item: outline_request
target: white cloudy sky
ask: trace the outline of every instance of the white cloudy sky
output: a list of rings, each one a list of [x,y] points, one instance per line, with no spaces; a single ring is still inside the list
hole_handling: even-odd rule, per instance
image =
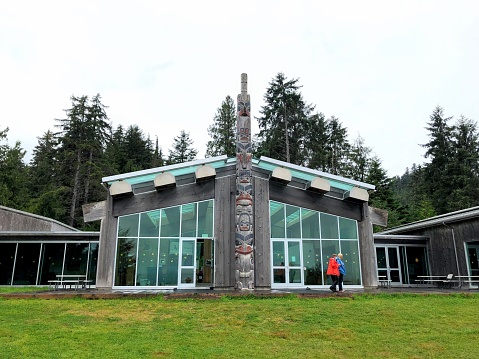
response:
[[[113,126],[136,124],[154,139],[157,135],[165,154],[170,149],[173,139],[183,129],[190,133],[200,158],[204,157],[207,132],[217,109],[228,94],[235,99],[240,90],[240,73],[248,73],[253,116],[258,116],[268,83],[281,71],[289,78],[299,78],[304,99],[326,115],[338,117],[353,140],[360,135],[379,157],[390,176],[403,174],[407,166],[425,162],[423,145],[428,139],[425,125],[437,104],[443,107],[446,115],[457,118],[461,115],[479,121],[479,2],[474,0],[330,1],[317,0],[307,1],[161,1],[157,0],[33,1],[2,1],[0,11],[0,130],[9,127],[9,143],[20,141],[29,158],[39,136],[55,126],[55,118],[64,118],[64,110],[70,106],[70,96],[93,95],[100,93]]]

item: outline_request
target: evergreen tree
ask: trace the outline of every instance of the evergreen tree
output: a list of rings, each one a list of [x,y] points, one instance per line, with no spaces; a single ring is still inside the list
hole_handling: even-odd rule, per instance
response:
[[[328,136],[325,117],[323,113],[317,113],[317,114],[310,116],[307,122],[306,143],[306,147],[305,145],[307,156],[306,165],[310,168],[319,170],[324,172],[328,170],[328,151],[327,147],[328,141]]]
[[[189,133],[182,130],[179,136],[175,137],[172,146],[173,147],[169,152],[168,160],[169,164],[184,163],[196,159],[198,151],[192,147],[194,141],[190,137]]]
[[[2,141],[7,141],[8,128],[0,131],[0,205],[6,206],[22,210],[25,210],[28,197],[26,184],[28,172],[23,160],[25,152],[18,140],[13,147],[9,147],[8,143],[2,144]]]
[[[425,190],[438,214],[442,214],[448,212],[447,199],[451,190],[450,183],[452,172],[451,160],[454,153],[452,138],[454,128],[448,124],[451,118],[446,118],[441,107],[437,106],[434,110],[430,117],[430,121],[426,128],[429,132],[430,141],[422,146],[426,148],[425,158],[431,158],[431,162],[425,167],[425,175],[427,179],[427,186]]]
[[[162,149],[159,145],[158,137],[156,137],[155,146],[155,148],[152,159],[152,168],[164,166],[165,162],[165,160],[163,154]]]
[[[347,129],[343,127],[340,121],[336,117],[332,116],[327,122],[326,128],[328,135],[327,151],[328,155],[328,166],[327,171],[335,175],[346,175],[346,167],[347,157],[350,147],[347,137]]]
[[[104,153],[110,128],[104,107],[100,101],[100,95],[96,95],[90,104],[87,96],[71,97],[72,107],[66,110],[66,118],[57,120],[59,124],[55,126],[59,128],[58,140],[59,144],[58,153],[59,173],[60,183],[70,189],[68,218],[64,219],[66,223],[72,226],[83,225],[81,208],[82,204],[103,199],[105,194],[100,185],[102,175],[104,171]]]
[[[208,127],[208,135],[212,138],[207,144],[206,157],[212,157],[220,155],[226,155],[229,157],[236,157],[236,110],[234,100],[228,95],[222,103],[220,108],[218,108],[213,120],[213,124]]]
[[[448,212],[479,205],[479,146],[477,124],[461,115],[461,118],[456,122],[452,138],[454,149],[453,155],[450,160],[451,164],[451,175],[450,186],[451,192],[448,197],[447,208]]]
[[[371,167],[377,166],[378,167],[380,166],[380,162],[378,158],[376,158],[377,163],[370,163],[371,161],[370,156],[372,151],[370,147],[365,146],[365,139],[359,136],[350,147],[349,151],[346,156],[347,160],[345,167],[342,171],[346,177],[359,181],[364,182],[366,178]]]
[[[278,73],[276,77],[271,81],[264,97],[265,104],[260,111],[261,117],[257,118],[260,131],[258,137],[259,141],[258,148],[258,154],[299,165],[307,163],[307,150],[305,147],[307,136],[308,120],[311,112],[314,110],[314,106],[306,104],[303,100],[300,91],[301,86],[298,85],[298,79],[287,80],[283,73]]]

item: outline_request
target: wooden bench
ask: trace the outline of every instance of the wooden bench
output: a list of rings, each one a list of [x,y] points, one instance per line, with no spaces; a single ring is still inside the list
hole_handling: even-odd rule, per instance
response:
[[[386,276],[378,276],[378,281],[381,287],[385,287],[390,288],[392,280],[387,278]]]

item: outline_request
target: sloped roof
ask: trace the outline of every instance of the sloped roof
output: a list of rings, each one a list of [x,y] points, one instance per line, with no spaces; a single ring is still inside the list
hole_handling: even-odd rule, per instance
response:
[[[209,158],[144,170],[109,176],[102,178],[102,182],[108,186],[117,181],[125,181],[132,185],[136,185],[144,183],[153,182],[154,178],[160,173],[169,172],[175,176],[193,175],[199,166],[209,165],[216,169],[234,165],[236,162],[236,158],[229,158],[226,155]],[[374,190],[376,186],[320,171],[304,167],[262,156],[260,159],[252,159],[252,165],[253,169],[255,168],[271,172],[277,167],[281,167],[290,170],[294,178],[305,181],[310,181],[316,177],[321,177],[329,181],[331,187],[344,191],[349,191],[354,187],[358,187],[367,190]]]

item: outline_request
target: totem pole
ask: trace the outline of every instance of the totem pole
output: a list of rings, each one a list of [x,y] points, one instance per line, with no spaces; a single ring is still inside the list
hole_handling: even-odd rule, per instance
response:
[[[236,135],[237,139],[236,162],[236,224],[235,247],[235,289],[254,289],[254,268],[253,255],[254,243],[253,220],[253,198],[252,175],[252,153],[251,130],[250,103],[250,97],[247,93],[247,74],[241,74],[241,94],[238,95],[237,102],[237,131]]]

